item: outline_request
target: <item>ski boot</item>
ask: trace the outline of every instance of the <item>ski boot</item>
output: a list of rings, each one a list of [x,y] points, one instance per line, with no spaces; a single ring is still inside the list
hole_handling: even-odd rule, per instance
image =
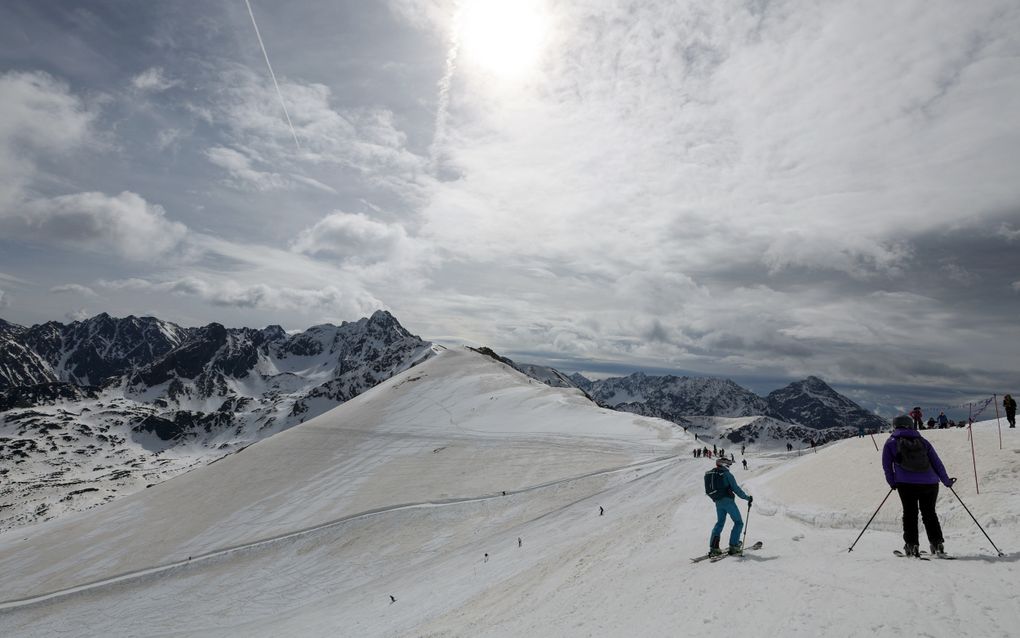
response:
[[[720,547],[720,537],[712,537],[710,545],[709,556],[717,556],[723,553]]]
[[[911,557],[920,557],[919,545],[915,544],[910,544],[908,543],[904,545],[904,555]]]
[[[737,544],[729,546],[728,551],[728,555],[741,555],[743,550],[742,542]]]
[[[936,544],[931,544],[930,546],[931,554],[936,557],[941,558],[946,556],[946,554],[943,543],[938,543]]]

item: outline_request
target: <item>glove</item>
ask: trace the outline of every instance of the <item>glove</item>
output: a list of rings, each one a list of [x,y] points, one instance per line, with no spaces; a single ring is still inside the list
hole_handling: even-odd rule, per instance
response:
[[[749,505],[753,503],[753,496],[751,496],[749,495],[747,500]]]
[[[891,490],[894,490],[894,492],[897,488],[898,487],[894,484],[890,485]]]
[[[953,487],[953,485],[957,482],[957,478],[953,477],[949,479],[949,483],[945,486],[949,487]]]

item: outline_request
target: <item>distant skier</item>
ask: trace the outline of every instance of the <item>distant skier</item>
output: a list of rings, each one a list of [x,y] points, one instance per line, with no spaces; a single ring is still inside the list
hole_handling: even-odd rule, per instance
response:
[[[1007,420],[1010,428],[1016,428],[1016,411],[1017,403],[1008,393],[1004,397],[1002,404],[1005,411]]]
[[[935,429],[937,423],[934,417],[930,417],[926,423],[927,427],[927,429]]]
[[[949,477],[941,460],[931,444],[912,428],[914,419],[906,414],[894,418],[892,422],[894,430],[884,445],[882,459],[886,480],[890,487],[898,492],[903,508],[903,538],[905,542],[904,551],[908,556],[919,556],[918,510],[919,508],[932,554],[944,555],[944,539],[935,508],[939,482],[950,488],[957,480]]]
[[[863,422],[859,425],[858,432],[858,437],[860,438],[864,438],[865,434],[865,428]]]
[[[391,601],[391,604],[395,603],[396,601],[395,597],[392,595],[389,596],[389,597]]]
[[[522,538],[520,537],[519,536],[517,540],[518,542],[518,547],[521,548],[522,546]]]
[[[786,447],[788,452],[789,452],[793,450],[793,447],[791,443],[787,443]]]
[[[599,506],[599,510],[600,514],[598,515],[603,516],[604,514],[604,508],[601,506]]]
[[[913,421],[913,429],[921,429],[923,426],[923,416],[921,408],[919,406],[915,406],[909,414]]]
[[[745,454],[746,446],[742,444],[741,448],[741,452],[742,456]]]
[[[717,454],[718,451],[716,446],[717,445],[713,444],[713,448],[712,450],[713,454]]]
[[[743,469],[746,471],[748,468],[748,466],[746,458],[744,459],[742,459]]]
[[[487,563],[489,559],[489,554],[487,553],[485,553],[483,558],[483,562]]]
[[[717,521],[711,532],[709,555],[722,555],[720,545],[721,535],[728,515],[734,523],[729,538],[728,554],[739,554],[742,549],[740,534],[744,525],[741,515],[735,503],[734,495],[746,500],[751,504],[754,498],[744,493],[729,470],[733,462],[729,458],[721,457],[716,462],[716,466],[705,474],[705,486],[706,492],[715,503],[717,516]]]
[[[941,410],[937,420],[939,429],[946,429],[948,426],[948,417],[943,413],[945,412]]]

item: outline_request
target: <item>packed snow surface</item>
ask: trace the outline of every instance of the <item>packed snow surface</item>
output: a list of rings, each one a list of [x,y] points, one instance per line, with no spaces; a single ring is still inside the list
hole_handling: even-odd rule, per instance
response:
[[[205,467],[91,510],[0,535],[0,635],[7,636],[733,636],[1016,636],[1020,622],[1014,587],[1020,580],[1020,436],[1005,428],[1001,450],[995,421],[974,425],[975,483],[968,429],[925,432],[958,482],[955,489],[1006,557],[1000,559],[955,496],[943,487],[938,507],[953,562],[898,558],[900,504],[894,492],[851,554],[846,551],[887,493],[877,450],[887,435],[851,439],[807,452],[747,449],[748,470],[741,469],[739,449],[734,474],[756,501],[748,519],[748,541],[764,540],[763,550],[716,563],[688,561],[706,551],[715,510],[703,492],[702,475],[712,461],[693,458],[694,438],[668,422],[600,409],[573,389],[550,388],[482,355],[451,349],[310,421]]]

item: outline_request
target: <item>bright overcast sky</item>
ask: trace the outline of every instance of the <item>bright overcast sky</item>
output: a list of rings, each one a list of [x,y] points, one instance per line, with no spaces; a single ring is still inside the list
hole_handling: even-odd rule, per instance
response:
[[[279,87],[278,94],[244,2],[7,0],[0,7],[0,317],[23,324],[109,314],[149,314],[186,325],[305,327],[326,321],[354,320],[383,307],[424,338],[485,344],[514,357],[589,372],[649,369],[775,380],[815,374],[838,386],[923,386],[989,394],[1020,390],[1020,8],[1016,0],[863,2],[616,0],[435,0],[251,2]]]

